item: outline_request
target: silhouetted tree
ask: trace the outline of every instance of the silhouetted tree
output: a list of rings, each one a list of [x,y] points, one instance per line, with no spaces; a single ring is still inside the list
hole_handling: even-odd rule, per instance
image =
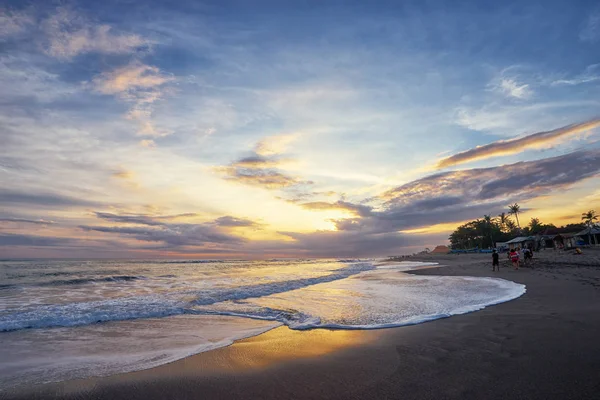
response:
[[[517,221],[517,225],[519,228],[519,229],[521,228],[519,220],[518,215],[520,212],[520,207],[517,203],[513,203],[515,204],[509,206],[509,214],[511,215],[515,215],[515,217]]]
[[[591,231],[592,233],[592,228],[595,224],[596,223],[594,222],[598,220],[598,216],[597,214],[594,210],[590,210],[582,214],[581,218],[583,222],[584,222],[588,229],[588,241],[591,246],[592,242],[592,238]],[[594,244],[598,245],[597,244],[596,236],[594,235],[593,234],[594,240]]]

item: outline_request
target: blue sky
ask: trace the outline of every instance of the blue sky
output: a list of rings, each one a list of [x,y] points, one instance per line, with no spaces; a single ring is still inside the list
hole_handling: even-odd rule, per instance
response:
[[[9,257],[208,257],[331,256],[371,256],[403,253],[445,242],[451,228],[463,221],[502,211],[515,200],[544,222],[573,222],[586,209],[600,206],[599,178],[600,6],[595,2],[374,2],[212,2],[21,2],[5,1],[0,9],[0,204],[0,254]],[[486,154],[473,149],[488,145]]]

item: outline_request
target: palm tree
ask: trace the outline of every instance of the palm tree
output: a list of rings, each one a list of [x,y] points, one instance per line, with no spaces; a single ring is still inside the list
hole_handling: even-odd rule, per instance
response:
[[[588,229],[588,240],[590,245],[592,244],[591,240],[592,234],[591,236],[592,228],[595,224],[594,220],[595,221],[598,220],[598,215],[594,210],[590,210],[587,212],[582,214],[581,220],[587,225]],[[597,245],[597,241],[595,235],[594,236],[594,241],[595,245]]]
[[[515,217],[517,221],[518,228],[521,229],[519,220],[518,215],[520,211],[520,207],[517,203],[513,203],[515,204],[509,206],[509,214],[511,215],[515,215]]]
[[[530,225],[529,223],[530,232],[533,234],[535,234],[541,231],[542,225],[539,219],[537,218],[531,218]]]
[[[498,215],[497,220],[499,224],[502,231],[504,232],[506,229],[507,223],[509,220],[508,215],[504,212],[502,212],[502,213]]]
[[[514,221],[510,219],[508,219],[506,223],[506,228],[509,234],[510,232],[512,235],[517,228],[517,227]]]

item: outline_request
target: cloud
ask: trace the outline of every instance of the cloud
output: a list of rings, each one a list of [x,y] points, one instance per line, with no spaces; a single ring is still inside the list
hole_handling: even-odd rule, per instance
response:
[[[227,180],[233,181],[252,186],[263,187],[267,189],[280,189],[300,185],[310,185],[314,182],[300,179],[300,178],[287,175],[275,168],[285,161],[290,161],[274,157],[275,156],[268,157],[260,155],[254,153],[250,156],[244,157],[232,163],[227,166],[217,167],[214,170],[219,173],[223,174]]]
[[[594,129],[600,126],[600,119],[595,119],[583,123],[570,125],[550,131],[540,132],[519,138],[498,141],[462,152],[443,159],[439,161],[436,167],[439,169],[465,163],[472,161],[519,153],[529,149],[547,145],[556,142],[561,139]]]
[[[294,141],[298,138],[299,134],[281,134],[267,137],[258,142],[255,147],[255,151],[258,155],[265,156],[270,156],[278,154],[285,152]]]
[[[175,78],[162,72],[159,68],[141,63],[137,61],[111,71],[102,73],[92,79],[92,86],[96,92],[108,95],[114,95],[126,102],[131,103],[132,107],[126,117],[139,122],[139,128],[137,132],[138,136],[159,137],[170,135],[173,131],[157,127],[152,120],[153,104],[163,98],[166,83],[172,82]],[[156,146],[153,140],[142,140],[141,145],[148,147]]]
[[[153,217],[148,215],[121,215],[112,213],[104,212],[94,212],[95,216],[98,218],[114,222],[126,223],[139,224],[153,226],[157,226],[164,225],[164,223],[157,220]]]
[[[555,80],[551,82],[551,86],[569,85],[570,86],[578,85],[596,81],[600,80],[600,76],[598,71],[600,64],[595,64],[587,66],[583,73],[574,77],[570,79],[561,79]]]
[[[600,171],[600,150],[579,151],[552,158],[487,168],[452,171],[436,174],[408,183],[383,193],[378,198],[384,202],[382,208],[363,218],[344,219],[334,221],[339,231],[359,231],[367,233],[391,232],[443,223],[458,222],[488,214],[494,215],[505,210],[507,204],[517,201],[524,201],[545,195],[551,191],[562,190],[584,179],[598,175]]]
[[[279,163],[279,161],[274,159],[270,159],[266,157],[259,155],[255,155],[251,156],[242,158],[235,162],[231,164],[231,166],[241,168],[265,168],[277,166]]]
[[[149,42],[138,35],[116,32],[108,25],[98,25],[93,23],[73,10],[65,7],[59,7],[54,14],[40,23],[48,41],[45,50],[49,55],[60,59],[69,60],[76,56],[81,54],[95,52],[109,54],[125,54],[134,52],[139,48],[149,46]]]
[[[48,247],[64,245],[73,242],[73,239],[68,238],[52,237],[41,236],[21,234],[4,233],[0,233],[0,246],[41,246]]]
[[[580,40],[588,42],[595,42],[600,39],[600,10],[596,10],[596,11],[590,14],[584,23],[579,35]]]
[[[502,78],[499,83],[494,86],[494,90],[498,91],[508,97],[511,97],[519,99],[527,99],[532,96],[533,92],[528,84],[519,84],[515,79],[509,78]]]
[[[25,223],[42,225],[46,225],[55,224],[55,222],[50,220],[37,219],[37,220],[22,218],[13,218],[8,217],[4,218],[0,218],[0,222],[4,222]]]
[[[19,33],[23,31],[32,25],[35,21],[33,17],[29,13],[21,11],[8,10],[0,9],[0,39],[14,35]]]
[[[201,246],[207,243],[228,244],[240,244],[245,241],[243,238],[225,233],[218,228],[210,224],[161,224],[157,226],[137,226],[133,227],[111,226],[113,227],[81,225],[80,228],[86,231],[94,231],[106,233],[114,233],[124,236],[131,237],[140,241],[155,242],[161,242],[171,247],[188,246]]]
[[[256,228],[262,225],[251,220],[229,216],[224,216],[216,219],[213,222],[215,225],[223,227],[251,227]]]
[[[151,148],[152,148],[156,147],[156,143],[152,140],[148,139],[143,139],[145,140],[141,140],[139,143],[142,147]]]
[[[275,251],[300,257],[304,256],[319,257],[378,257],[389,255],[406,253],[407,247],[416,246],[420,249],[425,245],[431,245],[446,242],[446,234],[428,235],[407,235],[395,232],[379,233],[321,231],[309,233],[285,232],[280,233],[293,239],[293,241],[271,243],[271,245],[263,243],[257,244],[256,247],[262,254]],[[252,246],[248,246],[249,251],[254,248]]]
[[[188,213],[171,215],[119,214],[104,212],[94,212],[96,217],[108,221],[136,226],[100,226],[80,225],[81,229],[106,233],[113,233],[134,238],[138,240],[152,242],[162,242],[168,247],[191,246],[201,246],[207,243],[230,245],[244,243],[245,239],[230,234],[221,228],[244,227],[260,228],[262,225],[251,220],[229,216],[223,216],[211,221],[203,223],[179,223],[173,221],[179,218],[198,216],[194,213]]]
[[[76,198],[68,196],[51,193],[28,193],[4,189],[0,189],[0,204],[27,205],[54,207],[78,207],[99,206],[100,202]]]
[[[372,211],[372,207],[364,205],[359,205],[344,201],[340,201],[342,200],[333,203],[327,202],[310,202],[299,204],[303,208],[311,210],[340,210],[347,211],[358,216],[364,217],[371,215]]]
[[[226,174],[225,179],[252,186],[263,187],[267,189],[280,189],[298,185],[305,185],[312,184],[312,181],[305,181],[295,177],[289,176],[272,169],[250,168],[228,167],[222,167],[217,170]]]
[[[193,217],[199,215],[195,213],[186,213],[171,215],[161,215],[139,214],[118,214],[106,212],[94,212],[95,216],[98,218],[114,222],[148,225],[151,226],[157,226],[166,225],[168,224],[162,221],[168,220],[172,220],[185,217]]]
[[[118,68],[113,71],[103,73],[93,79],[93,83],[97,91],[104,94],[117,94],[136,97],[135,92],[160,86],[174,79],[173,77],[162,74],[159,68],[143,64],[138,62],[135,62],[123,67]],[[154,102],[158,97],[145,97],[143,100],[147,102]],[[151,94],[155,95],[157,93],[153,92]]]

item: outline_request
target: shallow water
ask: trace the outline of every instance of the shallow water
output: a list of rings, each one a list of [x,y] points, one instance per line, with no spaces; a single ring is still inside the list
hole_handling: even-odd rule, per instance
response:
[[[508,281],[494,278],[419,276],[401,273],[426,264],[419,263],[377,264],[375,260],[272,260],[268,261],[154,262],[128,261],[29,261],[0,263],[0,345],[4,352],[0,365],[0,387],[106,375],[148,368],[201,352],[228,345],[238,339],[259,334],[282,324],[294,329],[334,328],[343,329],[371,329],[406,325],[478,310],[486,306],[510,300],[524,294],[525,286]]]

